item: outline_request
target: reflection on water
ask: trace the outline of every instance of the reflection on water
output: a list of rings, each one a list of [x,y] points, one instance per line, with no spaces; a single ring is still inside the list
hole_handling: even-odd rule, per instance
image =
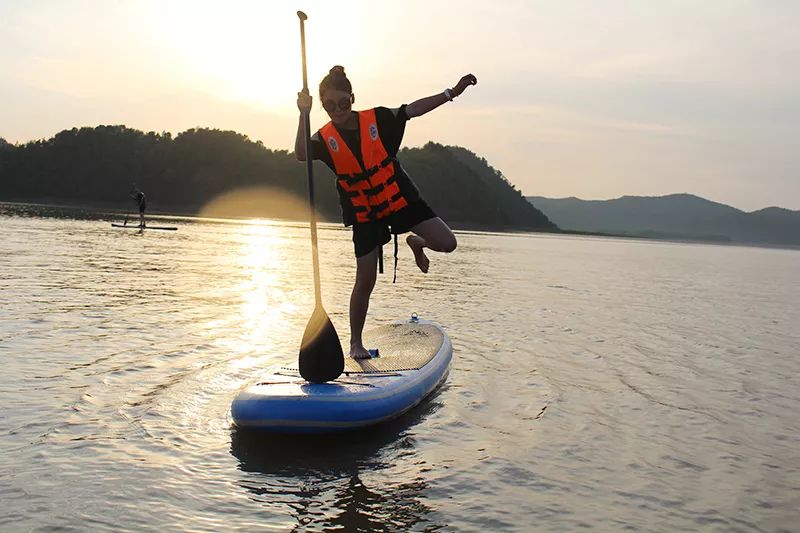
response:
[[[235,429],[231,433],[231,453],[239,460],[242,471],[259,474],[240,480],[241,487],[253,494],[253,501],[269,504],[275,502],[277,486],[281,498],[293,494],[292,513],[299,526],[321,529],[338,528],[347,531],[406,531],[421,527],[427,530],[440,528],[444,526],[430,521],[431,508],[424,503],[427,484],[423,477],[387,481],[371,484],[362,480],[363,475],[371,476],[391,468],[397,461],[418,462],[414,433],[409,429],[442,406],[437,392],[423,406],[397,419],[367,430],[319,436],[273,436]],[[299,486],[283,487],[281,481],[287,478],[298,479]]]
[[[245,275],[237,289],[242,295],[241,313],[244,327],[250,334],[242,338],[241,351],[245,351],[256,342],[262,331],[268,330],[268,324],[284,321],[287,316],[297,311],[297,307],[291,300],[284,298],[285,293],[278,288],[290,284],[293,276],[285,257],[287,241],[281,236],[282,228],[274,224],[256,223],[247,227],[243,233],[241,247],[235,255]]]
[[[416,313],[444,324],[454,345],[453,367],[446,385],[430,400],[400,419],[363,431],[326,437],[278,438],[240,432],[231,427],[229,404],[241,388],[258,380],[271,365],[297,361],[300,340],[314,305],[308,226],[267,221],[167,220],[178,232],[125,232],[109,227],[113,216],[0,204],[0,404],[0,530],[326,530],[391,531],[622,530],[792,530],[798,519],[800,484],[800,361],[797,357],[800,290],[797,251],[539,235],[460,233],[457,253],[433,256],[429,275],[418,272],[408,249],[401,249],[397,285],[380,276],[370,308],[368,328]],[[320,225],[323,301],[340,334],[345,331],[354,264],[349,232],[336,225]]]

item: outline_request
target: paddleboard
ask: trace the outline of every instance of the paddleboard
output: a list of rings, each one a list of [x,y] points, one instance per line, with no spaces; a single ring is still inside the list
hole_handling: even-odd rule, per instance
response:
[[[143,228],[139,227],[138,224],[130,225],[126,225],[122,224],[112,223],[111,226],[119,228],[134,229],[140,230],[141,229],[152,230],[177,231],[178,228],[176,227],[156,226],[148,225]]]
[[[238,427],[277,433],[320,433],[347,430],[371,425],[394,418],[414,407],[441,385],[447,377],[452,357],[452,344],[444,329],[434,322],[423,320],[413,316],[410,320],[397,322],[364,332],[364,339],[366,347],[378,349],[378,355],[368,359],[356,360],[346,357],[344,373],[334,381],[323,383],[308,383],[301,377],[296,367],[275,367],[256,384],[240,391],[232,403],[231,413],[234,424]]]

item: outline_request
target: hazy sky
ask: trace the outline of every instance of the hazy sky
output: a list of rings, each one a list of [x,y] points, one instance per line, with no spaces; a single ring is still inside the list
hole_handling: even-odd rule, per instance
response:
[[[301,87],[298,8],[310,15],[306,26],[311,92],[333,64],[344,64],[354,85],[357,107],[396,106],[443,90],[471,71],[480,81],[461,98],[407,124],[405,146],[420,146],[429,140],[465,146],[486,159],[527,195],[593,199],[688,192],[750,211],[772,205],[800,210],[800,0],[518,0],[309,1],[0,0],[0,136],[13,143],[45,138],[70,127],[117,123],[144,130],[179,132],[192,127],[234,129],[275,149],[291,149],[297,125],[296,93]],[[311,121],[316,129],[328,119],[316,101]]]

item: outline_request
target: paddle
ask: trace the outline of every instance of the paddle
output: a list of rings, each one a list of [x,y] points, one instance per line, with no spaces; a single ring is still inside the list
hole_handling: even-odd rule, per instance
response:
[[[303,112],[302,116],[305,141],[306,165],[310,214],[310,222],[315,290],[315,309],[305,329],[299,355],[299,370],[302,377],[310,382],[319,383],[333,380],[340,376],[344,368],[344,356],[339,338],[333,325],[322,305],[321,297],[316,218],[314,202],[313,157],[310,134],[310,112]],[[309,94],[307,75],[304,24],[307,17],[301,10],[297,12],[300,21],[301,51],[302,55],[303,93]]]

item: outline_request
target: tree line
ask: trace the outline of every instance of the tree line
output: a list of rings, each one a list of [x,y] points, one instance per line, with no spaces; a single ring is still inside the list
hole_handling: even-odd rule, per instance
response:
[[[108,205],[130,203],[128,192],[134,183],[147,194],[149,207],[162,212],[197,213],[213,199],[239,189],[265,187],[302,199],[307,197],[305,167],[287,150],[272,150],[238,132],[202,128],[190,129],[173,137],[170,133],[145,132],[117,125],[76,128],[62,131],[48,139],[13,145],[0,138],[0,200],[87,205]],[[403,148],[397,156],[436,213],[456,227],[496,230],[518,229],[533,230],[556,230],[555,225],[524,198],[521,192],[483,158],[464,148],[430,142],[421,148]],[[317,208],[323,220],[335,221],[340,219],[334,176],[323,164],[315,161],[315,188]],[[281,216],[274,204],[259,216]]]

